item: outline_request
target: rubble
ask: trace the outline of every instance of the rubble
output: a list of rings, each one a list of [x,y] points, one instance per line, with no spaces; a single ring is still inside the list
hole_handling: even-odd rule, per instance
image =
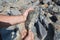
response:
[[[8,27],[7,30],[13,30],[17,28],[18,28],[16,32],[16,34],[14,30],[12,33],[15,33],[11,35],[13,36],[15,36],[15,39],[14,38],[14,37],[13,38],[13,40],[17,40],[21,40],[20,36],[21,38],[21,36],[20,32],[25,28],[28,30],[26,31],[31,30],[32,30],[33,34],[34,32],[34,38],[35,36],[34,40],[60,40],[60,0],[0,0],[0,14],[3,14],[11,16],[12,15],[22,15],[20,14],[24,13],[24,11],[30,7],[33,7],[34,9],[34,11],[28,12],[32,14],[29,14],[25,23],[26,24],[23,23],[16,25],[12,27]],[[4,38],[2,39],[4,40]],[[11,40],[10,38],[9,40]],[[5,30],[5,29],[4,28],[4,30]],[[3,34],[2,33],[2,35],[3,35]],[[5,36],[5,35],[4,34],[4,36]],[[7,35],[7,37],[8,37],[8,36]],[[7,39],[7,38],[6,37],[6,39]]]

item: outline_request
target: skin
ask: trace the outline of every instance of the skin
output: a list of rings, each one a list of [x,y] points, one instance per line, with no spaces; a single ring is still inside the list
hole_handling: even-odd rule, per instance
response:
[[[1,28],[3,27],[1,26],[3,23],[1,24],[1,21],[2,22],[7,23],[9,23],[11,25],[19,24],[20,23],[25,22],[27,17],[29,13],[29,11],[33,10],[32,6],[31,8],[27,9],[22,15],[18,16],[12,16],[0,15],[0,22],[1,25],[0,25],[0,29]],[[4,28],[6,26],[5,24]]]
[[[29,29],[29,33],[28,36],[23,40],[34,40],[34,35],[32,31],[30,30]],[[25,37],[27,32],[25,28],[21,33],[22,37],[22,39]]]
[[[31,6],[30,8],[25,11],[22,15],[18,16],[12,16],[0,15],[0,28],[6,27],[7,25],[7,28],[9,23],[10,25],[9,26],[21,23],[25,22],[27,17],[29,13],[29,11],[34,10]],[[28,35],[25,39],[26,40],[34,40],[34,36],[31,30],[29,30],[29,34]],[[22,38],[23,39],[27,32],[27,30],[25,29],[21,32]],[[4,26],[3,24],[4,22]]]

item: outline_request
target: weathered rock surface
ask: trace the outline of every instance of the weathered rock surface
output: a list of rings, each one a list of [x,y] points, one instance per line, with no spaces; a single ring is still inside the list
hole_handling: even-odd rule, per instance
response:
[[[31,14],[28,15],[28,18],[25,25],[24,25],[24,23],[22,23],[14,26],[10,26],[10,27],[4,29],[4,27],[1,32],[2,32],[2,37],[3,37],[3,40],[21,40],[20,36],[21,37],[21,34],[20,33],[26,27],[26,29],[28,29],[28,30],[32,30],[33,33],[34,33],[34,36],[35,36],[34,40],[60,40],[60,0],[0,0],[0,14],[8,15],[11,16],[11,15],[19,15],[22,14],[26,9],[28,9],[29,7],[33,7],[35,9],[34,11],[30,12]],[[6,33],[3,32],[6,31]],[[4,37],[6,36],[7,38]],[[9,33],[9,35],[7,35]],[[7,31],[7,30],[9,30]],[[11,36],[9,37],[9,36]],[[12,39],[11,38],[12,37]],[[11,31],[12,30],[12,31]],[[9,32],[10,31],[10,32]],[[8,33],[7,32],[8,32]],[[7,34],[6,34],[7,33]],[[12,36],[11,35],[12,35]]]

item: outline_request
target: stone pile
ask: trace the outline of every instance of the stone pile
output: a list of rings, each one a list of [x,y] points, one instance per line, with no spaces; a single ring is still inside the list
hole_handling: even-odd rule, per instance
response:
[[[33,33],[34,33],[34,40],[60,40],[60,0],[0,0],[0,14],[3,14],[3,15],[9,15],[9,16],[12,16],[12,15],[19,15],[21,14],[24,13],[25,10],[28,9],[29,7],[33,7],[35,10],[28,13],[32,13],[28,15],[28,17],[25,23],[27,23],[24,25],[24,23],[22,23],[14,26],[11,26],[11,27],[6,28],[6,30],[15,30],[15,32],[14,31],[12,32],[12,35],[13,37],[12,38],[14,38],[14,36],[13,35],[15,35],[17,37],[14,40],[22,40],[20,38],[21,37],[21,34],[20,33],[26,27],[27,30],[32,30]],[[16,28],[18,29],[16,30]],[[16,32],[16,34],[15,33]],[[17,36],[16,35],[17,35]],[[20,36],[19,36],[20,35]]]

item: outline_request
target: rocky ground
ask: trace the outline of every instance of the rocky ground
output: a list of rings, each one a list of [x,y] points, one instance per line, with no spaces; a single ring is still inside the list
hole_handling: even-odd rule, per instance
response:
[[[20,38],[19,34],[20,35],[19,33],[23,30],[23,28],[27,27],[25,28],[29,30],[30,28],[34,34],[35,37],[33,38],[36,40],[60,40],[60,0],[0,0],[0,14],[12,16],[10,15],[19,15],[23,13],[24,11],[30,7],[33,7],[35,10],[29,13],[32,13],[28,15],[28,18],[25,25],[24,24],[24,23],[19,24],[14,27],[15,26],[6,28],[8,30],[15,30],[13,29],[18,28],[20,29],[15,33],[17,33],[17,37],[13,40],[21,40],[18,38]],[[19,26],[20,26],[21,27],[19,27]],[[13,33],[13,32],[12,31],[12,33]]]

